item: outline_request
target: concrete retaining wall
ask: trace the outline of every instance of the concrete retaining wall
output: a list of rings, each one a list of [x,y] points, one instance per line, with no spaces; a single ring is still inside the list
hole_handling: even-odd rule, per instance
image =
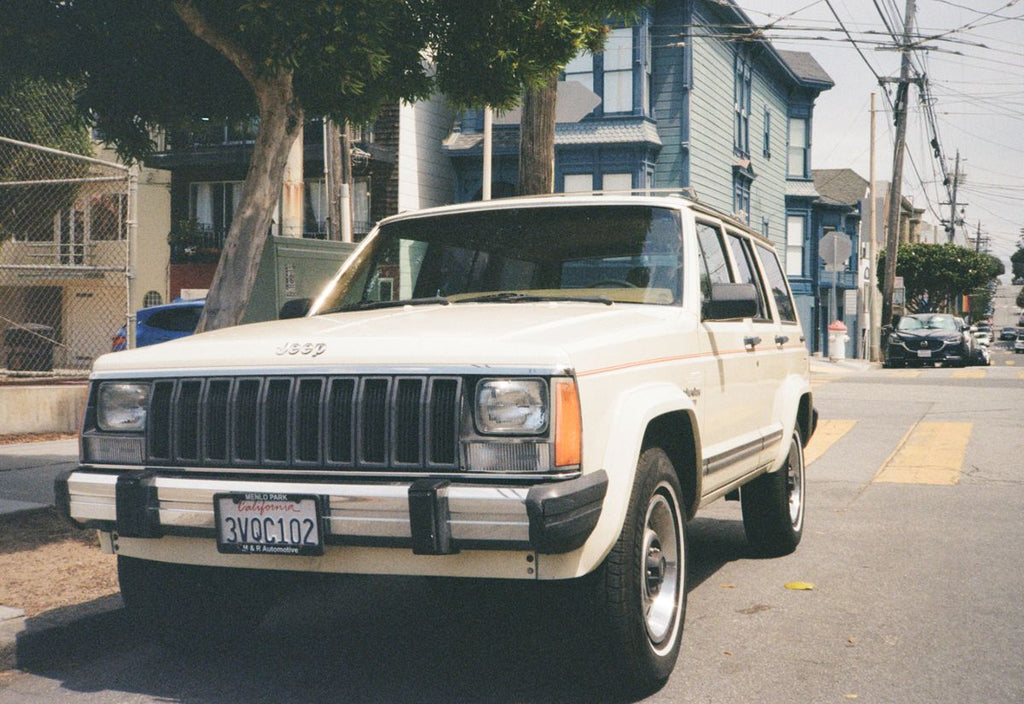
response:
[[[86,384],[68,384],[64,385],[50,385],[0,386],[0,434],[59,432],[72,433],[79,431],[86,398],[87,388]]]

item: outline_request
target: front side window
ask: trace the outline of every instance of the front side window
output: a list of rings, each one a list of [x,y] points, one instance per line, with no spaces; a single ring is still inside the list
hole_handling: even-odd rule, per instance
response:
[[[605,113],[631,112],[633,108],[633,33],[631,27],[611,30],[608,36],[603,53],[604,64],[603,81],[603,109]]]
[[[767,246],[758,244],[755,248],[766,276],[768,285],[774,298],[779,317],[784,322],[797,322],[796,309],[788,283],[775,252]]]
[[[565,81],[578,81],[593,92],[594,84],[594,68],[593,55],[586,51],[583,51],[570,61],[564,69]]]
[[[807,118],[797,117],[790,117],[789,122],[788,174],[792,178],[809,178],[809,127]]]
[[[718,226],[710,223],[697,221],[696,228],[701,260],[700,273],[700,285],[702,300],[702,310],[712,301],[712,285],[718,283],[732,283],[732,277],[723,245],[721,239],[721,232]]]
[[[234,213],[240,201],[243,182],[195,182],[190,185],[190,216],[200,229],[223,236],[230,228]]]
[[[594,190],[593,181],[593,174],[589,173],[581,174],[565,174],[564,179],[563,193],[579,193],[590,192]]]
[[[681,233],[678,213],[671,209],[642,206],[587,206],[508,208],[407,219],[386,224],[377,231],[356,260],[350,261],[318,312],[365,307],[371,303],[426,300],[454,303],[494,300],[511,302],[574,299],[670,305],[681,301]]]
[[[740,237],[730,232],[727,236],[728,243],[736,266],[738,275],[737,282],[753,284],[758,293],[758,311],[754,317],[761,320],[770,319],[766,302],[764,298],[763,289],[752,254],[749,248]]]
[[[744,174],[738,173],[734,175],[734,210],[737,218],[749,224],[750,221],[751,179]]]
[[[752,69],[748,58],[738,53],[735,62],[734,106],[735,118],[735,150],[739,155],[748,156],[750,151],[749,144],[749,129],[752,98]]]
[[[802,215],[788,215],[787,218],[785,258],[786,262],[786,273],[790,276],[803,276],[803,252],[807,218]]]

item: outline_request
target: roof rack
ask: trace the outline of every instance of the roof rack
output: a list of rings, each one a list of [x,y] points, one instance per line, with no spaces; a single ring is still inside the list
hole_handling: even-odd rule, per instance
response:
[[[696,191],[693,187],[675,187],[657,188],[641,187],[628,189],[600,190],[564,192],[555,192],[542,194],[518,195],[492,198],[492,200],[526,199],[537,198],[566,197],[594,195],[633,196],[663,196],[684,198],[699,204],[700,200]]]

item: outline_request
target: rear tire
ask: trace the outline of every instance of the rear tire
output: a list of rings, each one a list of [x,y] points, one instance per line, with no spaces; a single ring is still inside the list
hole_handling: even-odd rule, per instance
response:
[[[760,553],[771,556],[779,556],[792,553],[800,542],[804,522],[805,474],[803,447],[799,430],[794,428],[785,463],[779,470],[761,475],[741,488],[741,501],[744,529],[749,543]]]
[[[671,461],[662,449],[653,447],[643,451],[638,461],[636,477],[624,525],[618,540],[593,578],[596,591],[600,641],[606,648],[608,670],[616,674],[616,682],[632,694],[647,693],[660,688],[670,676],[678,656],[685,617],[687,558],[685,520],[680,483]]]

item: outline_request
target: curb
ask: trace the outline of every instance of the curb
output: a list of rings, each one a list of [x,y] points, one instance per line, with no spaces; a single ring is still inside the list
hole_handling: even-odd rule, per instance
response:
[[[25,612],[21,609],[0,605],[0,671],[11,669],[17,667],[17,644],[19,636],[25,631],[26,625]]]

